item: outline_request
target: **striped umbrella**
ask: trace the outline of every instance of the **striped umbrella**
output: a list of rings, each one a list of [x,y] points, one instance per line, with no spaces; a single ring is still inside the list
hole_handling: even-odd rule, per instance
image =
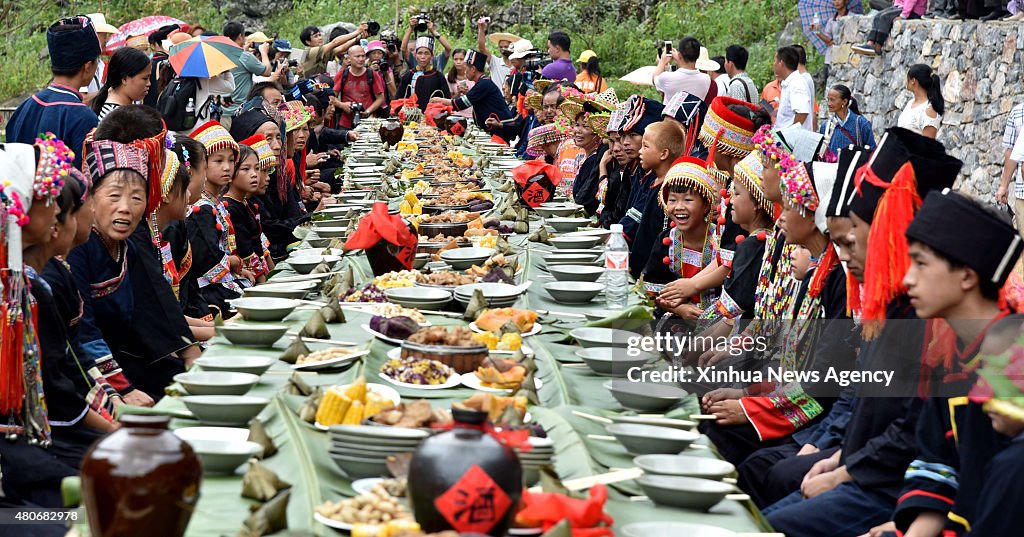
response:
[[[803,33],[807,36],[811,44],[824,56],[827,46],[811,29],[816,17],[821,28],[836,15],[836,10],[833,4],[833,0],[798,0],[797,7]],[[847,9],[849,14],[863,14],[862,0],[849,0]]]
[[[109,53],[125,45],[128,38],[134,36],[143,35],[147,36],[164,26],[172,24],[185,25],[183,21],[172,17],[160,15],[153,15],[131,21],[120,26],[117,33],[113,35],[107,43],[106,50]]]
[[[179,76],[188,77],[209,78],[230,70],[237,66],[242,50],[235,42],[226,37],[220,36],[198,37],[183,42],[171,48],[169,60],[172,67]]]

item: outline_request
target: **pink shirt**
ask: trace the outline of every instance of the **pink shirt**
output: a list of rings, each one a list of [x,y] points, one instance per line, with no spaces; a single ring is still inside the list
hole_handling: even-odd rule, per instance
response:
[[[901,14],[902,18],[908,18],[913,13],[919,16],[923,16],[925,14],[927,7],[927,0],[894,0],[893,4],[895,8],[900,6],[903,10]]]

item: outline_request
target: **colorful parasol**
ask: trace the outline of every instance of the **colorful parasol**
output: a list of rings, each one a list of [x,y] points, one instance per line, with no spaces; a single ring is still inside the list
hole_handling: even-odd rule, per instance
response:
[[[179,76],[188,77],[209,78],[220,74],[236,67],[240,56],[243,51],[235,42],[226,37],[220,36],[200,37],[190,39],[172,47],[169,59],[171,66]]]
[[[125,45],[126,42],[129,37],[141,35],[149,35],[164,26],[172,24],[185,25],[183,21],[172,17],[160,15],[153,15],[131,21],[120,26],[117,33],[112,36],[107,42],[106,51],[109,53]]]
[[[828,47],[810,28],[816,21],[823,29],[827,22],[835,16],[836,10],[833,4],[833,0],[798,0],[797,7],[803,32],[808,38],[811,44],[817,49],[820,54],[824,55]],[[848,5],[848,14],[863,14],[862,0],[849,0]]]

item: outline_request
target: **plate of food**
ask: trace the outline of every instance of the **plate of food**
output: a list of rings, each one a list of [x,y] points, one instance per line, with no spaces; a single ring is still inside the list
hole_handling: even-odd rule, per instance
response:
[[[497,393],[510,393],[519,390],[527,375],[526,367],[515,361],[492,357],[487,357],[476,371],[462,375],[462,385],[476,390]],[[543,384],[539,378],[535,378],[534,383],[538,390]]]
[[[381,340],[394,345],[399,345],[414,333],[421,329],[420,325],[414,320],[408,317],[400,316],[389,318],[377,315],[375,315],[368,324],[362,324],[361,327],[366,331]]]
[[[461,384],[461,376],[450,367],[435,360],[411,358],[399,358],[391,359],[383,365],[379,374],[381,378],[397,386],[413,389],[434,390],[450,388]]]
[[[403,522],[414,523],[413,517],[407,508],[385,489],[383,483],[378,483],[370,492],[336,502],[328,501],[318,507],[314,513],[314,519],[329,527],[347,531],[360,524],[369,525],[389,525]]]
[[[392,496],[399,498],[405,498],[407,490],[407,483],[405,479],[371,478],[364,478],[352,482],[350,487],[359,495],[368,494],[379,485]]]
[[[307,355],[300,355],[295,364],[291,366],[293,370],[297,370],[314,371],[333,367],[337,367],[345,363],[353,361],[370,353],[368,350],[364,350],[345,347],[336,347],[315,351]]]
[[[410,308],[391,303],[377,303],[365,307],[366,310],[378,316],[384,317],[389,319],[397,317],[408,317],[417,323],[421,327],[430,326],[433,324],[425,318],[424,314],[420,312],[417,308]]]
[[[493,329],[485,329],[480,326],[476,320],[468,325],[470,329],[477,333],[487,333],[485,332],[497,333],[501,331],[501,326]],[[525,331],[520,330],[518,333],[523,337],[535,335],[541,332],[542,328],[542,325],[538,323],[534,323],[529,330]],[[506,308],[510,310],[514,308]]]

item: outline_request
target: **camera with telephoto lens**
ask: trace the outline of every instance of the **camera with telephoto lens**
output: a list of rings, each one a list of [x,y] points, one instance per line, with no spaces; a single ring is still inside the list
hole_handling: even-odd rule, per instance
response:
[[[428,26],[427,26],[430,21],[430,19],[427,14],[426,10],[421,10],[419,14],[416,17],[416,22],[415,31],[422,33],[428,31]]]
[[[383,74],[387,71],[389,67],[389,63],[387,58],[382,58],[374,62],[377,66],[377,70]]]
[[[350,106],[351,111],[352,115],[352,123],[353,127],[357,126],[360,123],[362,115],[365,111],[365,107],[361,103],[353,102]]]
[[[528,55],[524,65],[524,70],[529,71],[539,71],[553,62],[553,61],[547,53],[536,51],[532,51],[530,55]]]
[[[380,24],[376,21],[371,19],[366,21],[367,27],[367,36],[371,37],[376,35],[380,32],[381,28]]]

